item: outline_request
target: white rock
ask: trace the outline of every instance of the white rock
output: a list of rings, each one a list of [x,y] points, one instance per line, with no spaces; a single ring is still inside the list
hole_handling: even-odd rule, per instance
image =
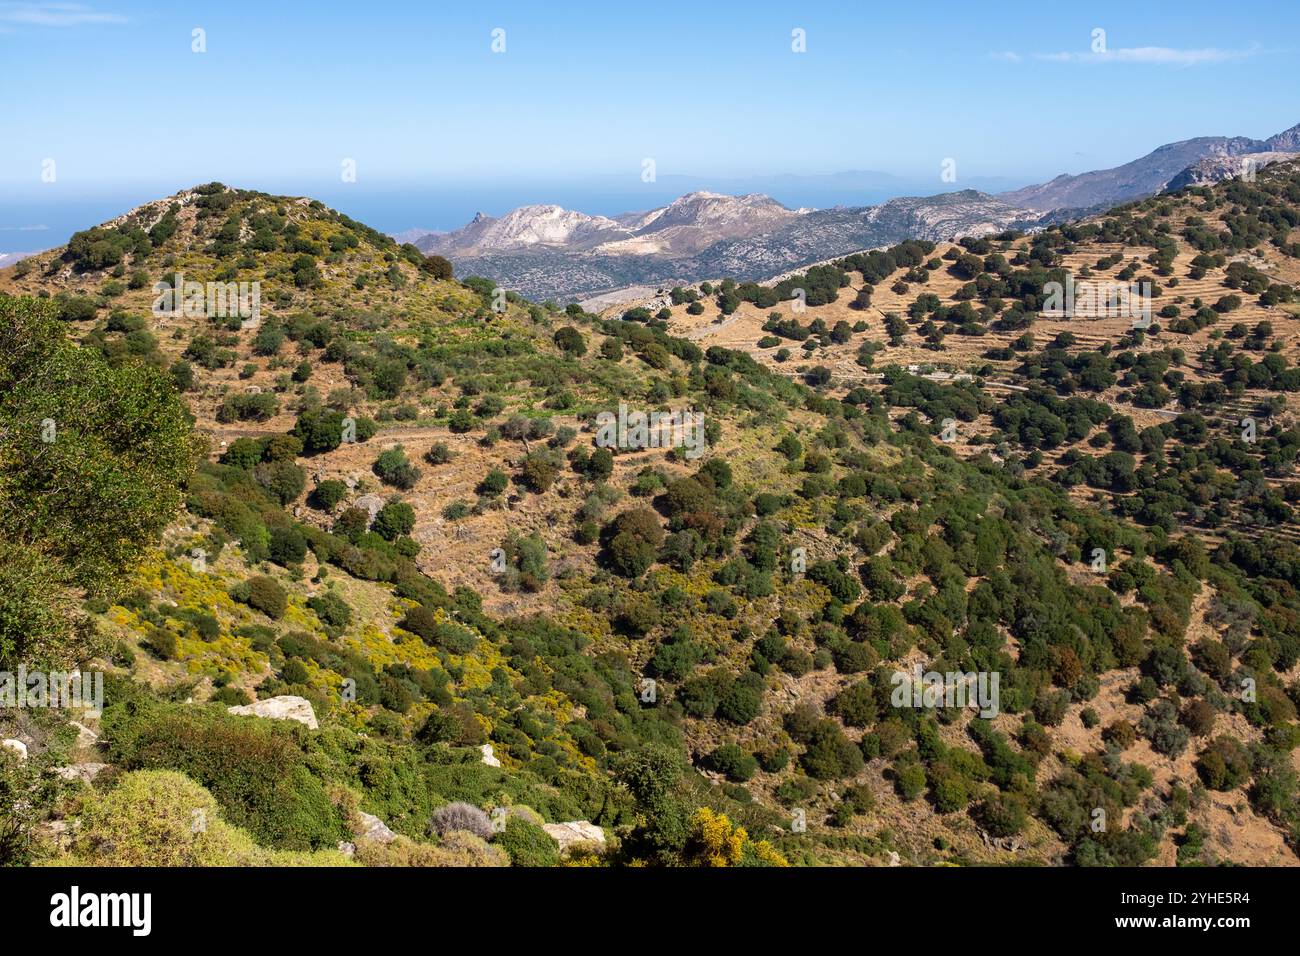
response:
[[[69,781],[80,780],[88,785],[109,765],[104,763],[84,763],[53,768],[52,772],[63,779]]]
[[[369,522],[373,523],[379,511],[384,507],[385,503],[384,499],[380,496],[376,494],[367,494],[359,497],[352,502],[352,507],[362,509],[368,512],[369,518]]]
[[[228,707],[228,713],[236,715],[258,716],[270,719],[293,720],[301,723],[312,729],[317,729],[319,725],[310,702],[300,696],[286,695],[257,701],[248,705],[236,705]]]
[[[552,837],[559,846],[561,852],[566,852],[571,845],[579,843],[593,843],[603,845],[605,841],[605,834],[602,828],[588,821],[571,821],[560,823],[542,825],[545,832]]]
[[[25,760],[28,758],[28,749],[25,743],[16,739],[4,739],[0,741],[0,748],[8,749],[17,754],[20,760]]]
[[[484,743],[481,747],[481,762],[489,766],[498,767],[502,766],[499,759],[495,757],[492,745]]]
[[[385,823],[377,817],[358,810],[361,826],[355,834],[356,838],[375,841],[381,843],[389,843],[396,839],[397,835],[387,827]]]
[[[337,846],[338,851],[348,858],[353,858],[355,855],[356,848],[354,843],[344,841],[340,841]]]
[[[80,821],[75,819],[70,821],[64,820],[52,820],[45,823],[42,828],[49,837],[61,849],[70,849],[74,836],[80,827]]]
[[[78,746],[89,747],[97,743],[99,736],[97,733],[76,720],[69,722],[71,726],[78,730],[78,734],[76,742]]]

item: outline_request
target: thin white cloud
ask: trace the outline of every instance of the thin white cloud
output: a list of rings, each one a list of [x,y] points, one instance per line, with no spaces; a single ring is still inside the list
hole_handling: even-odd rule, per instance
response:
[[[96,10],[83,4],[54,2],[24,3],[0,3],[0,24],[45,27],[67,27],[91,24],[113,24],[126,22],[126,17],[119,14]]]
[[[1015,63],[1021,62],[1022,58],[1019,54],[1011,51],[1003,51],[990,54],[990,58],[1001,61]]]
[[[1187,67],[1236,61],[1248,58],[1260,51],[1258,47],[1242,50],[1217,48],[1181,49],[1153,46],[1147,47],[1121,48],[1099,52],[1066,52],[1033,54],[1034,59],[1053,62],[1092,64],[1121,63]]]

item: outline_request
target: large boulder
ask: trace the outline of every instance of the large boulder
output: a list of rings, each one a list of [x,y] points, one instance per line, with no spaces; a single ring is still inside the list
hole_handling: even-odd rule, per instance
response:
[[[494,754],[493,748],[491,744],[486,743],[481,746],[481,762],[486,765],[500,768],[501,764],[499,760]]]
[[[601,827],[588,821],[571,821],[562,823],[544,824],[543,828],[547,834],[551,836],[559,846],[562,854],[572,846],[581,843],[604,845],[605,841],[605,833]]]
[[[269,719],[294,720],[312,729],[318,729],[318,722],[310,702],[300,696],[284,695],[257,701],[247,705],[235,705],[227,708],[229,714],[264,717]]]

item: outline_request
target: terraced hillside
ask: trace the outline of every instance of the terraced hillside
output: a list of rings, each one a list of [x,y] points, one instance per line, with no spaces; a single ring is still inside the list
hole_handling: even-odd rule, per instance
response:
[[[1288,209],[1251,208],[1294,193],[1294,163],[1259,186],[1235,181],[1215,189],[1194,189],[1116,210],[1111,216],[1045,233],[908,249],[919,261],[907,276],[872,282],[847,260],[829,281],[840,285],[834,302],[802,307],[794,299],[760,305],[751,297],[701,296],[693,309],[684,290],[664,314],[673,330],[696,342],[745,352],[774,370],[820,381],[826,393],[841,398],[857,387],[880,389],[890,366],[985,395],[978,414],[959,430],[966,449],[1000,445],[1006,437],[994,422],[993,407],[1006,401],[1023,402],[1039,385],[1051,386],[1057,397],[1084,396],[1131,420],[1135,428],[1184,425],[1183,412],[1195,412],[1216,437],[1239,438],[1245,420],[1254,418],[1257,435],[1285,435],[1295,421],[1295,367],[1300,358],[1295,317],[1300,311],[1291,291],[1300,279]],[[1150,284],[1150,328],[1138,328],[1134,317],[1088,304],[1066,319],[1044,310],[1043,283],[1068,279],[1082,285]],[[1048,446],[1037,440],[1022,448],[1051,460],[1105,445],[1101,420],[1088,431]],[[1290,481],[1279,473],[1264,479],[1283,495]],[[1290,536],[1289,521],[1270,521],[1274,534]],[[1275,446],[1264,439],[1262,457]],[[785,279],[791,289],[804,279]]]

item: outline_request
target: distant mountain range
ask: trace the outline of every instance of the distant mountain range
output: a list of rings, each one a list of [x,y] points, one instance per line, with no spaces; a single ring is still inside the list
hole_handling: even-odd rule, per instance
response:
[[[612,217],[592,216],[554,206],[524,206],[498,218],[480,214],[461,230],[427,235],[414,242],[423,252],[449,257],[460,275],[476,274],[489,277],[533,299],[583,297],[623,287],[695,282],[712,276],[757,279],[859,249],[891,243],[903,237],[943,239],[955,234],[980,234],[1036,224],[1038,216],[1011,207],[995,197],[969,190],[922,198],[899,198],[877,206],[790,210],[767,196],[691,193],[662,208]]]
[[[1204,170],[1210,178],[1196,180],[1200,182],[1216,181],[1239,174],[1246,167],[1244,161],[1262,154],[1300,152],[1300,124],[1265,140],[1257,140],[1241,137],[1201,137],[1165,145],[1138,159],[1118,167],[1075,175],[1062,175],[1046,183],[1000,194],[1000,198],[1011,204],[1043,212],[1062,209],[1090,209],[1127,202],[1164,191],[1191,167],[1210,161]]]
[[[1216,182],[1300,153],[1300,125],[1264,140],[1235,137],[1202,137],[1162,146],[1143,157],[1116,168],[1057,177],[1049,182],[993,195],[974,190],[892,199],[876,206],[791,209],[763,194],[732,196],[714,192],[693,191],[661,208],[612,216],[590,215],[556,205],[525,205],[497,218],[480,213],[460,230],[419,234],[414,229],[397,236],[426,252],[451,259],[459,275],[484,275],[530,298],[583,299],[627,287],[692,282],[726,276],[741,280],[756,280],[863,249],[914,238],[940,241],[1050,224],[1183,186]]]
[[[537,247],[562,247],[570,251],[589,251],[597,255],[661,255],[675,258],[695,254],[717,242],[773,231],[809,210],[791,210],[765,195],[729,196],[715,193],[692,192],[661,208],[613,217],[593,216],[552,205],[523,206],[498,219],[479,213],[467,226],[453,232],[429,235],[416,243],[424,252],[441,254],[456,259]]]

